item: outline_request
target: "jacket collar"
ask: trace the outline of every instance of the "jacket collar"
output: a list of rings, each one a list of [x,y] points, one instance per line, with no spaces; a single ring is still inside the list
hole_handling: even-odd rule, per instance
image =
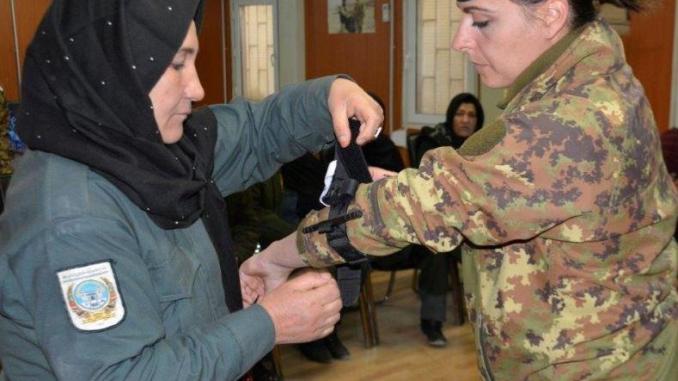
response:
[[[604,72],[615,63],[618,57],[623,57],[623,47],[619,38],[606,22],[599,19],[571,31],[559,41],[546,51],[521,73],[515,81],[507,90],[503,100],[497,106],[504,110],[511,109],[510,105],[522,103],[520,99],[531,93],[534,88],[545,90],[554,84],[571,68],[584,59],[592,55],[596,55],[602,58],[610,57],[612,61],[605,59],[596,60],[591,66],[595,66],[597,71]],[[612,50],[614,54],[607,54]]]

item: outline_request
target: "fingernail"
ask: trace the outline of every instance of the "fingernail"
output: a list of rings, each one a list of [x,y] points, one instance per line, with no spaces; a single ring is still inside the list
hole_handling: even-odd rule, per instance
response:
[[[375,139],[379,136],[382,131],[382,127],[379,127],[376,132],[374,136]]]

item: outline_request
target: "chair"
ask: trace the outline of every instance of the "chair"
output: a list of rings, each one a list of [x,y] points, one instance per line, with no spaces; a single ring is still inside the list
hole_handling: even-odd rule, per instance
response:
[[[406,142],[408,157],[409,167],[417,168],[422,155],[417,155],[417,138],[419,137],[420,131],[419,129],[415,129],[409,128],[411,129],[407,129],[406,138]]]
[[[371,270],[384,271],[389,271],[390,273],[389,280],[385,294],[381,299],[375,300],[375,304],[381,304],[387,301],[391,296],[394,286],[396,274],[397,271],[404,270],[414,269],[412,281],[412,290],[416,293],[418,289],[417,285],[418,273],[417,269],[421,258],[418,258],[414,253],[411,246],[409,246],[394,254],[383,257],[370,257],[370,262],[369,260]]]

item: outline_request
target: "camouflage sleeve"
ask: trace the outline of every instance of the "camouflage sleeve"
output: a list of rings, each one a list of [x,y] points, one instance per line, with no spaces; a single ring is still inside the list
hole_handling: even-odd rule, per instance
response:
[[[348,222],[349,240],[360,251],[373,255],[387,255],[410,243],[421,243],[436,252],[449,252],[465,238],[475,245],[491,246],[519,240],[528,240],[552,228],[555,238],[576,240],[591,232],[600,221],[592,221],[590,226],[578,224],[573,229],[563,222],[610,203],[619,203],[624,195],[620,192],[606,192],[610,189],[624,190],[621,178],[622,163],[629,160],[619,156],[620,149],[615,148],[615,140],[604,138],[613,124],[620,123],[598,117],[593,104],[582,98],[569,97],[554,104],[530,104],[502,117],[472,136],[458,152],[446,147],[433,150],[424,156],[419,168],[402,171],[398,176],[360,187],[352,206],[364,212],[363,218]],[[329,249],[324,236],[315,233],[307,235],[298,234],[298,245],[301,255],[310,265],[318,266],[341,262],[341,258]],[[301,225],[305,226],[327,218],[325,210],[308,216]]]

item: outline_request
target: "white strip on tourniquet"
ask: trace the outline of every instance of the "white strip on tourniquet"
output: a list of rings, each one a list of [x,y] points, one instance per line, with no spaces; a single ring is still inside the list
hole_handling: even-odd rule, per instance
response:
[[[334,175],[336,170],[337,165],[337,161],[333,159],[333,161],[329,163],[324,179],[324,188],[320,196],[319,201],[326,207],[331,206],[323,201],[323,200],[330,188],[332,181]]]

